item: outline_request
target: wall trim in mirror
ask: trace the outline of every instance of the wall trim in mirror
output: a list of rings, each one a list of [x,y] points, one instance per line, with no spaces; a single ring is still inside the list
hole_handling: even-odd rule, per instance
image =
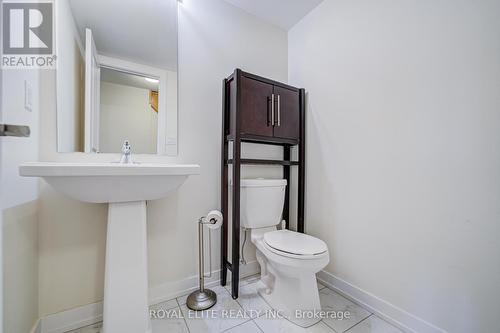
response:
[[[115,70],[115,71],[127,73],[146,78],[154,78],[158,80],[158,121],[157,144],[157,153],[163,155],[177,155],[177,126],[168,127],[169,123],[177,124],[177,112],[169,112],[168,109],[177,110],[177,73],[150,66],[135,63],[111,57],[100,55],[98,58],[100,67]],[[168,90],[168,86],[176,88]],[[169,145],[169,141],[175,143]],[[132,146],[135,143],[131,142]],[[170,102],[170,105],[166,105]]]

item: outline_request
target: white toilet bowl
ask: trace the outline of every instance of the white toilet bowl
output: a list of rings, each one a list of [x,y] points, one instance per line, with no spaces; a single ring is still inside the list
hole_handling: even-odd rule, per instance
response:
[[[287,180],[253,179],[241,181],[241,198],[242,226],[250,230],[252,243],[256,244],[256,256],[261,268],[261,285],[259,292],[272,308],[299,326],[306,327],[313,325],[321,319],[316,315],[321,309],[315,274],[326,266],[329,261],[329,254],[326,244],[320,239],[307,235],[287,230],[277,230],[276,226],[281,220],[284,198],[284,192]]]
[[[258,229],[251,230],[251,239],[257,248],[256,253],[257,259],[261,267],[261,287],[259,293],[273,309],[280,311],[280,315],[284,316],[294,323],[302,327],[309,327],[321,320],[314,314],[321,310],[319,295],[315,274],[326,266],[329,261],[329,254],[325,243],[314,237],[291,231],[264,228],[268,230]],[[300,245],[305,243],[309,244],[313,243],[315,247],[313,251],[309,248]],[[290,251],[292,246],[294,248],[293,252]],[[268,238],[274,238],[271,242]]]

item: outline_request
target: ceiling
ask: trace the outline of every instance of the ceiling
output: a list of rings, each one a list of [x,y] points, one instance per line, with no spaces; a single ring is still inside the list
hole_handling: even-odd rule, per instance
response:
[[[90,28],[93,33],[98,53],[156,67],[173,71],[177,71],[177,0],[69,0],[73,15],[82,40],[85,41],[85,28]],[[314,8],[324,0],[225,0],[225,1],[278,27],[288,30]]]
[[[144,76],[134,75],[136,74],[127,73],[107,68],[101,68],[100,74],[101,76],[101,81],[113,83],[128,86],[150,90],[154,91],[158,91],[159,86],[159,82],[150,82],[146,80]]]
[[[69,0],[74,18],[82,40],[84,42],[85,28],[90,28],[93,33],[98,53],[109,56],[173,71],[177,71],[177,0]]]
[[[320,4],[324,0],[225,0],[225,1],[250,13],[260,18],[269,23],[277,26],[287,31],[298,22],[313,9]]]

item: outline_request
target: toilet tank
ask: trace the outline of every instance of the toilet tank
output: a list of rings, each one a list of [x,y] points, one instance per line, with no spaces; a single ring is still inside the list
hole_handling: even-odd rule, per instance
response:
[[[240,182],[241,187],[240,198],[240,226],[247,228],[259,228],[275,226],[281,222],[285,195],[285,190],[287,183],[285,179],[242,179]]]

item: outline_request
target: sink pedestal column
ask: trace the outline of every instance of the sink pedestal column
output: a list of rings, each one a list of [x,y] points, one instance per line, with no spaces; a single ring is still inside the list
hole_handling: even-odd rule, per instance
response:
[[[139,201],[135,202],[109,203],[106,252],[103,321],[103,333],[151,333],[151,324],[148,306],[147,248],[146,207],[146,201]]]

